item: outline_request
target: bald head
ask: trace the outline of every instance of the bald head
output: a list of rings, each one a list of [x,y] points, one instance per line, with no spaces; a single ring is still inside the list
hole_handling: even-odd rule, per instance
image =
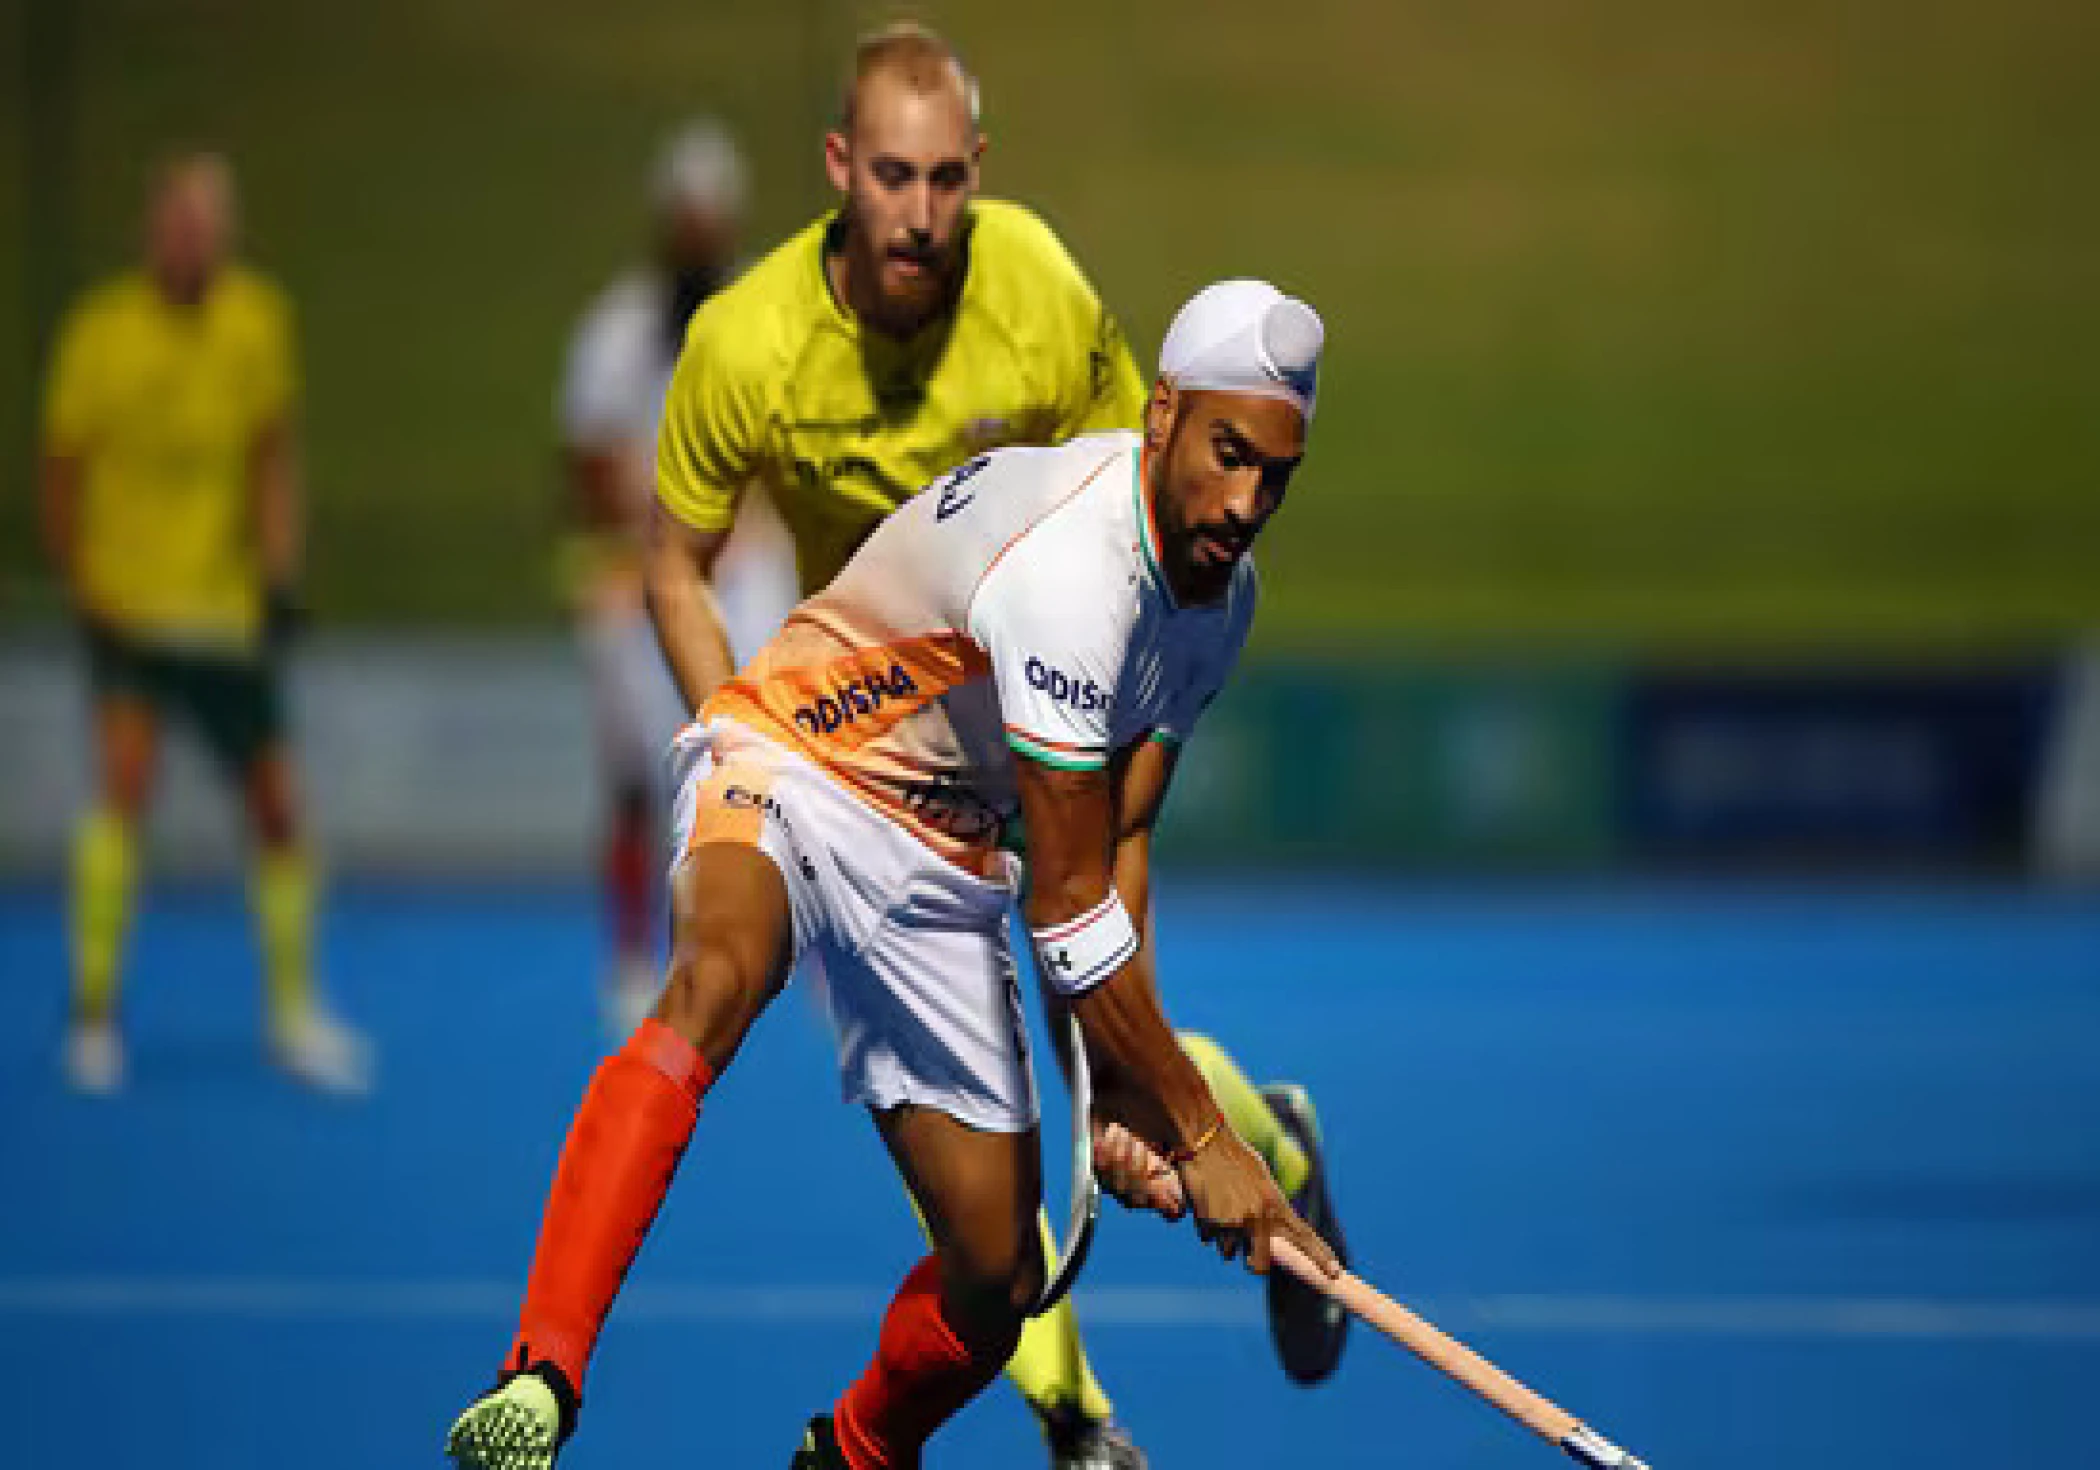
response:
[[[844,200],[842,233],[828,267],[844,300],[860,318],[893,337],[911,337],[954,302],[961,286],[964,264],[963,241],[984,143],[977,121],[975,85],[948,43],[916,25],[898,25],[870,36],[859,45],[839,127],[825,139],[827,175]]]
[[[147,245],[149,269],[165,296],[181,305],[201,302],[232,246],[236,210],[233,171],[222,154],[197,151],[175,154],[155,172],[148,206]]]
[[[979,123],[978,86],[951,45],[935,33],[913,22],[899,22],[865,36],[856,47],[853,69],[842,99],[839,127],[850,136],[874,93],[894,91],[916,98],[937,98],[956,105],[973,131]]]

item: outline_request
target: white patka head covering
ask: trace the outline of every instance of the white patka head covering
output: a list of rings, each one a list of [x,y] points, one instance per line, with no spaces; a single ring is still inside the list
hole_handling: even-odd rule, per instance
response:
[[[741,154],[727,129],[713,118],[697,118],[685,124],[667,140],[658,156],[651,180],[652,202],[661,213],[668,214],[681,208],[696,208],[733,216],[742,211],[745,195],[745,174]]]
[[[1280,398],[1293,403],[1310,423],[1316,402],[1318,362],[1325,342],[1323,321],[1310,306],[1261,280],[1237,279],[1217,282],[1196,293],[1178,312],[1162,345],[1158,374],[1184,389],[1213,390]]]

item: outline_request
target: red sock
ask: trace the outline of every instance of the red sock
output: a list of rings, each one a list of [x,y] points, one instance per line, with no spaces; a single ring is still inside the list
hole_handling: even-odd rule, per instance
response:
[[[950,1321],[944,1305],[938,1257],[929,1254],[905,1277],[884,1318],[876,1355],[859,1379],[838,1399],[833,1420],[841,1449],[854,1470],[917,1470],[923,1445],[935,1430],[991,1382],[1006,1364],[1019,1338],[1019,1324],[998,1340],[967,1344]]]
[[[632,808],[624,803],[615,816],[605,842],[602,868],[610,925],[617,955],[649,955],[651,946],[652,890],[655,856],[647,808],[640,804]]]
[[[519,1366],[546,1359],[557,1365],[577,1391],[607,1312],[663,1200],[695,1124],[699,1102],[714,1076],[692,1044],[672,1028],[652,1018],[641,1025],[621,1050],[601,1063],[571,1125],[544,1213],[518,1332],[509,1362]]]

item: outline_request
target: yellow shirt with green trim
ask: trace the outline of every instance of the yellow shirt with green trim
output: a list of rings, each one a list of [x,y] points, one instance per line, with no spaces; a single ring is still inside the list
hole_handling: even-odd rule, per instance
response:
[[[833,295],[823,262],[839,216],[818,220],[782,245],[695,314],[667,399],[657,450],[658,495],[671,514],[700,531],[728,528],[742,491],[755,482],[767,489],[796,542],[800,583],[806,593],[829,583],[876,524],[933,478],[981,452],[1004,445],[1058,443],[1075,436],[1139,424],[1146,389],[1117,324],[1053,232],[1033,213],[1011,202],[980,199],[970,207],[966,276],[955,310],[905,342],[863,326]]]
[[[199,304],[172,304],[143,271],[124,274],[81,297],[62,325],[46,388],[42,434],[45,453],[79,459],[82,470],[70,575],[86,612],[145,638],[245,646],[254,641],[262,619],[263,575],[255,528],[253,459],[260,437],[291,411],[299,391],[291,311],[283,292],[262,276],[240,265],[222,269]]]

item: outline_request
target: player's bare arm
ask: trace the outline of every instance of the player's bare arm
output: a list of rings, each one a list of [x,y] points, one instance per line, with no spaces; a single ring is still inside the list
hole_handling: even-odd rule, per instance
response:
[[[569,491],[570,513],[578,527],[594,532],[630,536],[633,521],[632,506],[647,503],[647,487],[635,487],[635,458],[615,445],[570,446],[564,453],[564,472]]]
[[[1117,753],[1110,769],[1116,796],[1114,882],[1139,934],[1140,950],[1134,962],[1150,968],[1152,940],[1149,911],[1149,842],[1171,773],[1174,752],[1170,745],[1147,739]],[[1104,1078],[1096,1088],[1093,1124],[1097,1174],[1109,1193],[1127,1206],[1154,1210],[1171,1220],[1180,1218],[1186,1205],[1178,1178],[1163,1156],[1129,1130],[1121,1092]],[[1056,1061],[1068,1080],[1071,1075],[1069,1001],[1046,985],[1040,992]]]
[[[1115,885],[1136,926],[1141,946],[1135,962],[1151,966],[1151,932],[1149,909],[1149,857],[1151,836],[1163,803],[1175,760],[1175,748],[1166,742],[1147,739],[1118,752],[1109,769],[1115,796],[1115,848],[1112,866]],[[1045,987],[1043,1001],[1059,1066],[1069,1076],[1070,1068],[1066,1045],[1070,1032],[1062,1021],[1070,1006],[1059,994]]]
[[[77,523],[79,494],[83,476],[83,462],[79,454],[48,451],[41,458],[39,468],[40,525],[45,552],[62,583],[70,589],[73,582],[74,548]]]
[[[688,526],[658,503],[651,511],[644,560],[645,591],[651,618],[675,680],[689,708],[697,711],[735,671],[727,630],[711,589],[712,570],[730,534],[728,529],[705,531]]]
[[[1168,741],[1148,738],[1121,752],[1111,767],[1117,790],[1117,827],[1114,880],[1126,906],[1137,919],[1141,941],[1140,954],[1149,964],[1152,940],[1149,905],[1149,865],[1152,839],[1178,755],[1177,747]]]
[[[1330,1250],[1290,1208],[1259,1158],[1230,1130],[1199,1072],[1183,1053],[1159,1003],[1146,945],[1140,944],[1130,960],[1072,1003],[1105,1097],[1114,1098],[1120,1121],[1154,1150],[1175,1162],[1199,1232],[1229,1258],[1245,1253],[1251,1270],[1266,1272],[1271,1234],[1283,1234],[1329,1271],[1339,1269]],[[1150,884],[1144,843],[1129,847],[1117,840],[1117,785],[1111,772],[1062,770],[1023,757],[1016,762],[1023,812],[1030,836],[1031,886],[1025,911],[1031,930],[1042,933],[1094,911],[1118,889],[1127,851],[1131,879],[1141,890]]]
[[[1116,791],[1115,884],[1140,938],[1136,963],[1153,975],[1153,931],[1149,906],[1149,859],[1152,834],[1163,804],[1176,756],[1176,746],[1148,737],[1118,752],[1110,767]],[[1134,1134],[1125,1120],[1122,1093],[1112,1088],[1098,1093],[1092,1121],[1097,1178],[1110,1194],[1128,1207],[1152,1210],[1173,1222],[1186,1213],[1187,1201],[1178,1175],[1164,1157]],[[1072,1033],[1062,1022],[1063,1000],[1046,989],[1044,1001],[1054,1016],[1050,1034],[1063,1043]],[[1060,1061],[1069,1075],[1069,1062],[1060,1048]]]
[[[251,456],[251,474],[255,490],[256,540],[266,587],[282,592],[291,588],[298,580],[303,560],[305,517],[296,431],[288,419],[280,418],[266,427],[258,434]]]

